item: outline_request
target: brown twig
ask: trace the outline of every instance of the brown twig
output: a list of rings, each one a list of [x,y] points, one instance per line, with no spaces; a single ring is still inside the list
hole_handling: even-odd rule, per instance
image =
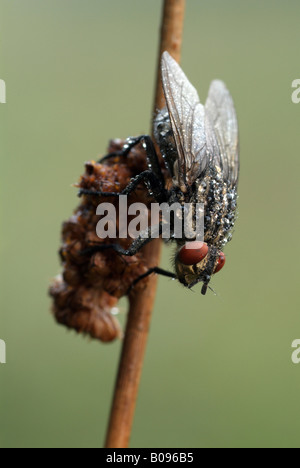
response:
[[[130,297],[130,306],[119,368],[105,446],[107,448],[127,448],[129,443],[140,379],[153,307],[156,293],[157,278],[154,274],[150,279],[147,289]],[[160,61],[162,52],[166,50],[179,62],[181,48],[185,0],[164,0],[161,33],[154,111],[164,106],[164,99],[161,85],[160,70]],[[156,239],[144,248],[144,256],[149,266],[157,266],[160,260],[161,246],[161,239]]]
[[[164,108],[165,102],[161,82],[161,56],[164,51],[168,51],[173,58],[179,63],[180,62],[182,41],[183,25],[185,6],[185,0],[164,0],[161,28],[161,34],[158,57],[157,70],[157,75],[155,96],[154,105],[154,112],[158,109]]]

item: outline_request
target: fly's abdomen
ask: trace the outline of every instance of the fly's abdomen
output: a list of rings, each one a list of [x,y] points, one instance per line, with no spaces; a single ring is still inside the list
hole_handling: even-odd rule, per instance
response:
[[[228,183],[223,180],[222,173],[219,167],[209,168],[208,174],[202,180],[198,182],[198,203],[204,203],[204,241],[209,244],[221,249],[225,244],[231,240],[232,232],[237,215],[236,211],[237,203],[237,192],[235,187],[231,187]]]

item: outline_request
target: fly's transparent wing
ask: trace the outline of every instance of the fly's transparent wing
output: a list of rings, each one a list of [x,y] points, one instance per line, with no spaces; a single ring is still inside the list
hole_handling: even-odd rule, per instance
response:
[[[213,163],[222,169],[224,180],[228,181],[232,186],[237,185],[239,173],[239,153],[238,126],[236,114],[233,101],[231,96],[225,85],[222,81],[216,80],[211,83],[207,100],[205,106],[205,113],[213,128],[218,147],[218,151],[214,151]]]
[[[205,112],[204,106],[200,102],[197,91],[191,84],[176,61],[165,51],[162,56],[161,72],[162,76],[162,83],[173,133],[178,154],[178,163],[176,173],[177,182],[180,187],[189,186],[204,172],[209,162],[211,156],[206,137]]]

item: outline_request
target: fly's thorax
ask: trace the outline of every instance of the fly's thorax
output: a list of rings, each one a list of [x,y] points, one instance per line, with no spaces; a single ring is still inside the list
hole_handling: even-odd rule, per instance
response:
[[[171,126],[170,119],[167,107],[165,107],[158,111],[154,120],[154,136],[156,141],[159,146],[162,156],[165,162],[167,168],[170,173],[171,177],[175,179],[178,177],[178,155],[174,138],[173,132]]]
[[[204,242],[192,242],[180,248],[177,252],[175,258],[175,266],[177,277],[182,284],[190,288],[202,281],[207,286],[211,279],[212,275],[221,270],[225,263],[225,256],[220,250],[213,246],[210,246]]]
[[[197,182],[197,201],[204,204],[204,238],[205,242],[218,248],[222,248],[225,244],[231,240],[232,232],[236,218],[236,214],[237,192],[235,187],[230,186],[227,182],[223,180],[221,168],[217,167],[210,167],[209,170],[203,178]]]

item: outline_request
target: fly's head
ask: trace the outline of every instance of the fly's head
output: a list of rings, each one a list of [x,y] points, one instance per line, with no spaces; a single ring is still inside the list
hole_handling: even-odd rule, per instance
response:
[[[211,279],[212,275],[220,271],[223,267],[225,263],[225,254],[215,247],[211,246],[204,242],[195,241],[187,243],[182,247],[178,251],[175,258],[175,266],[178,279],[182,284],[190,289],[200,282],[203,282],[202,293],[205,296],[208,285]]]

